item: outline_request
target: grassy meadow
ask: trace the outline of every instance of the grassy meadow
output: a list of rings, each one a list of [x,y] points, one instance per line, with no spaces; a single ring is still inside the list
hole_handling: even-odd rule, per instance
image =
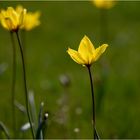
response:
[[[27,81],[28,91],[34,93],[36,109],[38,114],[41,102],[44,101],[44,110],[49,113],[45,138],[58,138],[62,139],[69,138],[73,139],[78,138],[93,138],[92,125],[92,110],[91,106],[92,102],[91,97],[90,85],[88,73],[86,68],[75,63],[69,56],[66,51],[69,46],[77,51],[80,42],[84,35],[88,36],[94,44],[95,48],[104,43],[110,44],[106,51],[97,62],[94,63],[91,68],[94,80],[94,84],[96,108],[96,125],[100,138],[126,138],[140,138],[140,108],[139,110],[140,102],[140,49],[140,2],[126,1],[118,1],[114,7],[105,11],[102,11],[96,7],[92,2],[88,1],[36,1],[24,2],[0,1],[0,9],[5,9],[9,6],[15,7],[20,4],[28,10],[33,12],[39,10],[41,14],[40,18],[41,24],[37,27],[30,31],[25,33],[26,61]],[[4,123],[12,136],[12,120],[11,115],[12,111],[11,102],[11,88],[12,66],[12,49],[10,37],[10,33],[1,26],[0,29],[0,121]],[[16,43],[17,63],[16,92],[16,100],[25,107],[25,102],[23,82],[21,59],[16,38],[15,39]],[[21,131],[21,126],[28,122],[27,116],[16,107],[16,132],[18,138],[31,138],[30,130],[25,131]],[[0,138],[5,138],[5,137],[0,131]]]

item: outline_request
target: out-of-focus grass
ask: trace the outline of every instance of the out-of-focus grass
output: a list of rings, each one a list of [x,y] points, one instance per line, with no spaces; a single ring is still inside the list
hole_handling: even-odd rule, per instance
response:
[[[108,17],[109,29],[108,33],[109,39],[105,42],[100,42],[100,25],[99,21],[100,11],[90,2],[50,2],[48,1],[44,2],[0,2],[0,8],[5,8],[8,6],[14,6],[21,4],[30,11],[41,10],[41,25],[35,29],[26,33],[27,69],[28,88],[34,91],[35,95],[37,109],[38,109],[41,101],[45,101],[45,109],[50,112],[49,120],[46,138],[92,138],[91,113],[91,96],[87,71],[85,68],[73,62],[66,53],[66,49],[69,47],[77,49],[80,41],[85,34],[92,40],[96,47],[104,43],[108,43],[109,47],[106,52],[102,57],[95,65],[93,63],[92,71],[94,74],[95,91],[96,101],[97,101],[99,94],[104,94],[99,111],[97,105],[97,129],[99,132],[101,138],[140,138],[139,128],[140,116],[139,106],[140,90],[139,86],[140,78],[139,74],[140,68],[139,54],[140,50],[139,44],[140,44],[139,36],[140,32],[140,17],[139,19],[140,12],[139,8],[140,2],[118,2],[115,7],[108,11]],[[0,74],[0,120],[4,122],[9,129],[11,129],[11,97],[10,92],[12,68],[11,62],[12,54],[11,44],[9,34],[6,30],[0,28],[0,64],[4,64],[8,65],[6,71]],[[24,104],[24,96],[22,78],[22,73],[20,56],[18,56],[18,74],[16,92],[16,98],[20,103]],[[62,74],[67,74],[71,80],[71,84],[66,94],[67,102],[60,105],[65,92],[65,91],[59,81],[59,76]],[[25,123],[27,120],[17,109],[17,128],[19,129],[21,124]],[[105,62],[108,67],[107,71],[107,75],[104,80],[103,74],[105,70],[101,63]],[[75,128],[79,128],[80,132],[76,135],[74,131]],[[66,119],[66,122],[60,122],[60,118]],[[30,132],[26,132],[24,137],[28,137]],[[17,133],[17,136],[22,137],[22,134]],[[19,53],[18,48],[16,53]],[[98,93],[101,91],[105,93]]]

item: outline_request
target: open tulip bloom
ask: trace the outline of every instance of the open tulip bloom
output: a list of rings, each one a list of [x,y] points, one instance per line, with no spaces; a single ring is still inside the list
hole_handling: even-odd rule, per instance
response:
[[[20,7],[18,7],[15,9],[11,7],[8,7],[7,10],[1,10],[0,15],[0,19],[2,26],[6,29],[10,31],[16,32],[18,29],[23,28],[23,21],[26,14],[26,9],[24,9]]]
[[[37,12],[39,11],[33,13],[31,12],[27,12],[27,10],[23,8],[23,7],[19,5],[19,6],[15,7],[17,8],[15,9],[12,7],[8,7],[7,10],[1,10],[0,15],[0,20],[3,27],[8,30],[11,31],[15,32],[16,31],[19,29],[24,29],[28,31],[37,26],[40,24],[39,18],[40,16],[40,12]]]
[[[105,52],[105,51],[108,46],[107,44],[104,44],[95,49],[92,43],[88,37],[87,36],[83,36],[85,37],[81,40],[78,50],[79,51],[72,50],[74,49],[68,48],[68,50],[67,51],[71,58],[77,63],[87,67],[88,69],[90,81],[91,87],[92,99],[92,103],[93,119],[93,127],[94,139],[99,139],[99,137],[96,130],[95,119],[95,107],[94,94],[93,81],[91,73],[90,67],[94,62],[98,60],[98,59],[101,55],[101,54]]]
[[[70,56],[75,62],[84,66],[89,66],[93,63],[98,60],[98,59],[101,55],[103,52],[104,54],[104,52],[108,46],[107,44],[104,44],[99,47],[95,49],[92,43],[87,36],[83,36],[85,37],[81,40],[78,50],[79,51],[72,50],[74,49],[68,48],[68,50],[67,51]]]

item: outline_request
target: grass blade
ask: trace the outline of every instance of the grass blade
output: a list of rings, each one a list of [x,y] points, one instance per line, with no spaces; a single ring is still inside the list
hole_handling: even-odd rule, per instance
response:
[[[10,138],[9,132],[5,125],[1,122],[0,123],[0,129],[3,133],[4,132],[5,135],[7,139],[11,139]]]

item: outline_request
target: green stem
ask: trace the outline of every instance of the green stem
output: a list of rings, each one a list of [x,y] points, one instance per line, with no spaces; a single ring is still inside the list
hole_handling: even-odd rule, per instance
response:
[[[92,110],[93,116],[92,114],[93,118],[93,129],[94,139],[99,139],[96,129],[96,125],[95,114],[95,104],[94,91],[93,81],[90,68],[90,65],[87,65],[88,70],[89,74],[90,82],[91,87],[92,99]]]
[[[23,48],[24,58],[26,60],[26,32],[23,28],[23,30],[21,30],[21,40],[22,38],[21,43]],[[25,61],[25,62],[26,62],[27,61]]]
[[[19,46],[22,60],[23,71],[24,85],[25,92],[26,104],[27,113],[29,121],[31,127],[31,131],[33,139],[35,139],[34,131],[33,128],[31,119],[30,114],[29,108],[29,104],[28,100],[29,102],[28,97],[27,85],[26,80],[26,73],[25,66],[24,57],[23,50],[20,40],[18,33],[18,32],[17,30],[16,34]]]
[[[11,89],[12,103],[12,124],[14,136],[15,138],[16,132],[16,122],[15,107],[14,103],[15,99],[15,93],[16,79],[16,50],[15,43],[14,39],[13,32],[10,32],[10,34],[12,45],[13,54],[11,55],[13,55],[12,64],[12,82]]]

